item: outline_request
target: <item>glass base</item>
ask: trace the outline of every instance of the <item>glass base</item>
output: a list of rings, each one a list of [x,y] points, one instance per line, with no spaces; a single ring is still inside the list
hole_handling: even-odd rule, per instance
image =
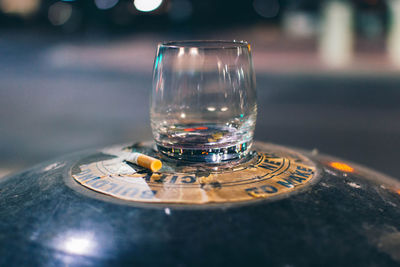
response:
[[[220,148],[205,148],[201,149],[184,148],[168,147],[158,144],[157,143],[157,148],[160,153],[171,158],[191,162],[221,163],[227,161],[239,159],[247,155],[250,150],[251,142],[245,142],[238,145]]]

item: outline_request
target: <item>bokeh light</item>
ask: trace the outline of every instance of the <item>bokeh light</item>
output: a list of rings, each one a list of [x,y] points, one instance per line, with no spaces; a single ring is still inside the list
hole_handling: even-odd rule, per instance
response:
[[[173,21],[182,21],[186,20],[191,16],[193,8],[191,2],[188,0],[173,0],[171,3],[169,10],[168,15]]]
[[[34,13],[38,10],[40,4],[40,0],[0,0],[0,6],[1,10],[5,13],[21,15],[22,16],[26,16],[30,15]]]
[[[134,6],[135,6],[137,10],[144,12],[150,12],[156,9],[162,4],[162,0],[134,0]]]
[[[278,13],[280,9],[280,5],[278,1],[279,0],[254,0],[253,5],[254,9],[256,12],[258,14],[263,17],[268,18],[272,18],[278,15]]]
[[[135,8],[131,1],[130,2],[120,1],[112,10],[112,18],[113,22],[117,25],[127,25],[131,23],[135,18],[135,16],[138,12]]]
[[[66,23],[71,17],[72,13],[72,7],[70,4],[62,2],[56,2],[49,7],[48,14],[48,18],[51,23],[56,26],[62,25]]]
[[[102,10],[104,10],[109,9],[115,6],[119,1],[120,0],[94,0],[96,7]]]

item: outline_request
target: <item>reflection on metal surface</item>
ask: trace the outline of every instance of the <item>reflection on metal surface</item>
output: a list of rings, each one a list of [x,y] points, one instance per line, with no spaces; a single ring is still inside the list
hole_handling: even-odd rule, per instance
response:
[[[341,162],[331,162],[329,165],[334,168],[341,171],[348,172],[354,172],[354,168],[345,163]]]
[[[119,168],[123,161],[118,155],[122,152],[136,151],[147,154],[151,148],[146,144],[139,143],[132,146],[120,146],[98,151],[88,151],[47,162],[0,181],[2,210],[0,214],[0,266],[103,266],[112,264],[116,266],[162,266],[166,265],[209,266],[221,262],[234,266],[254,264],[283,266],[292,265],[319,266],[322,261],[334,266],[346,266],[354,262],[361,266],[398,266],[400,261],[399,240],[400,196],[394,192],[400,190],[400,183],[396,180],[353,163],[347,163],[355,169],[354,173],[346,173],[332,168],[329,163],[345,161],[324,155],[313,156],[309,153],[269,144],[255,143],[255,149],[264,155],[224,167],[226,169],[201,168],[202,164],[191,166],[166,163],[162,172],[155,175],[126,163],[127,168]],[[229,192],[243,196],[240,189],[250,189],[249,193],[264,200],[219,205],[175,205],[167,204],[169,194],[175,193],[179,197],[201,192],[211,200],[225,196],[227,201],[238,201]],[[269,197],[277,181],[289,180],[291,167],[300,166],[318,167],[310,182],[303,181],[303,188],[297,192],[299,176],[290,182],[294,185],[293,191],[275,197]],[[139,200],[123,200],[104,195],[100,190],[116,192],[124,182],[127,188],[158,190],[156,196],[161,204],[138,204]],[[270,179],[247,181],[249,187],[243,186],[241,173],[260,172],[260,166],[270,168],[271,162],[290,164],[288,171],[264,170]],[[237,185],[213,182],[222,174],[233,183],[242,183]],[[71,173],[81,179],[86,185],[79,184],[71,177]],[[102,185],[104,178],[114,182]],[[103,178],[93,176],[102,172]],[[83,175],[86,169],[90,169],[90,173]],[[90,191],[87,186],[98,187]],[[106,173],[112,173],[110,178],[105,177]],[[132,189],[124,196],[133,194]],[[271,178],[273,172],[279,175]]]
[[[159,157],[150,144],[142,146],[138,145],[129,147],[115,147],[103,150],[102,154],[90,156],[74,166],[72,170],[72,176],[80,184],[99,193],[110,195],[116,198],[136,202],[159,203],[194,204],[223,203],[249,201],[261,198],[268,198],[296,191],[310,182],[317,175],[315,166],[308,158],[290,150],[284,150],[271,145],[256,145],[255,147],[259,152],[250,157],[224,165],[184,164],[180,161],[163,159],[163,168],[158,172],[153,172],[132,164],[127,172],[119,172],[120,168],[128,163],[123,161],[125,154],[132,152],[140,152],[155,157]]]
[[[91,240],[83,237],[72,237],[66,241],[64,245],[67,252],[77,254],[84,254],[89,250],[91,250],[93,245]]]
[[[96,245],[94,234],[89,232],[75,231],[69,231],[58,236],[54,242],[54,246],[59,249],[66,252],[71,254],[82,255],[92,255],[95,253]]]

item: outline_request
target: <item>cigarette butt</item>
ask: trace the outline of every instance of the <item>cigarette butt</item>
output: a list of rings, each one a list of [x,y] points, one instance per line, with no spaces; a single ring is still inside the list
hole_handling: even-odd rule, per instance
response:
[[[223,137],[223,133],[220,132],[212,134],[213,138],[219,140],[217,139],[221,139]]]
[[[133,163],[143,167],[149,169],[153,172],[158,171],[162,166],[162,162],[159,160],[155,158],[139,153],[132,153],[126,160]]]

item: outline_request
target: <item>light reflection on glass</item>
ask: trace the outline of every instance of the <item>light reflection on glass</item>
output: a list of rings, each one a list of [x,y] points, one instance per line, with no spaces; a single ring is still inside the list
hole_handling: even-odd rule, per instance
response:
[[[182,57],[184,54],[185,53],[184,48],[180,47],[182,48],[179,48],[178,57]]]
[[[198,52],[198,48],[190,48],[190,54],[194,56],[198,55],[199,53]]]

